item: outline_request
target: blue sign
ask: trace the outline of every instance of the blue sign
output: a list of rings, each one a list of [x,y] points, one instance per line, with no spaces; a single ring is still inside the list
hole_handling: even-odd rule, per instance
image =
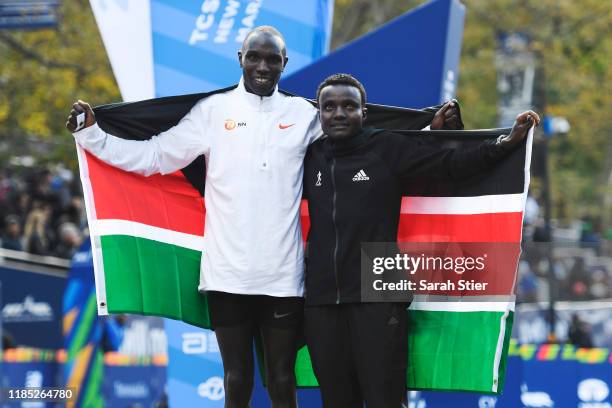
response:
[[[295,71],[321,57],[327,52],[330,38],[333,0],[288,1],[284,0],[151,0],[151,18],[154,64],[155,91],[157,96],[163,96],[208,91],[225,87],[238,82],[241,74],[237,54],[247,33],[256,26],[273,24],[286,38],[289,62],[285,70],[285,75]]]
[[[0,29],[34,29],[54,27],[57,25],[57,9],[59,6],[59,0],[5,0],[0,3]]]
[[[17,362],[3,363],[2,367],[1,386],[6,389],[9,388],[32,388],[57,387],[57,377],[59,364],[55,362],[36,362]],[[9,403],[9,401],[0,401],[0,408],[21,407],[51,408],[57,405],[53,402],[37,402]]]
[[[168,342],[168,394],[170,406],[181,407],[201,406],[223,408],[225,395],[223,383],[223,367],[217,341],[213,331],[200,329],[182,322],[166,319],[165,325]]]
[[[157,406],[164,397],[163,393],[166,380],[166,367],[153,365],[139,366],[116,366],[106,365],[104,369],[104,377],[102,389],[103,390],[105,406],[110,407],[152,407]]]
[[[62,297],[66,282],[65,277],[48,275],[4,266],[0,266],[0,278],[2,293],[0,305],[2,316],[4,334],[11,338],[16,345],[52,349],[58,349],[63,347],[62,327]]]
[[[524,361],[517,357],[509,357],[508,364],[506,388],[501,396],[482,395],[471,393],[417,392],[411,392],[409,397],[410,407],[444,408],[448,407],[451,400],[453,408],[515,408],[520,407],[557,408],[574,407],[585,408],[612,408],[612,364],[608,362],[595,364],[586,364],[575,361],[542,361],[534,360]]]
[[[384,26],[331,53],[318,61],[281,80],[281,88],[300,95],[314,98],[317,87],[324,78],[334,73],[345,72],[355,75],[365,86],[369,102],[382,104],[416,108],[435,105],[454,96],[458,77],[458,69],[465,11],[465,7],[457,0],[435,0],[406,13]]]

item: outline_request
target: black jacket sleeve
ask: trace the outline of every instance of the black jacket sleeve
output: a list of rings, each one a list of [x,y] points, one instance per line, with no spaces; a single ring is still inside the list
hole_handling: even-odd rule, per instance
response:
[[[457,180],[471,176],[492,167],[496,162],[507,155],[511,151],[498,142],[498,138],[484,141],[477,145],[465,148],[454,148],[442,147],[434,143],[428,143],[409,136],[394,133],[383,135],[382,142],[385,146],[385,151],[383,159],[401,179],[410,179],[416,177],[425,177],[440,180]]]

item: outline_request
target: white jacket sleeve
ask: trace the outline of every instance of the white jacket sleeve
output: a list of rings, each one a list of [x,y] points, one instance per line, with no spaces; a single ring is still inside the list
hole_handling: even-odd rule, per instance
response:
[[[320,122],[318,110],[313,107],[307,112],[310,114],[310,123],[308,128],[307,133],[306,139],[308,144],[312,144],[324,135]]]
[[[103,161],[111,165],[127,171],[134,172],[147,176],[158,173],[165,174],[171,173],[188,165],[198,156],[207,152],[209,148],[209,137],[204,130],[206,119],[202,113],[202,106],[199,102],[192,109],[178,124],[168,130],[157,135],[148,140],[143,141],[122,139],[105,132],[96,124],[73,134],[78,144]]]

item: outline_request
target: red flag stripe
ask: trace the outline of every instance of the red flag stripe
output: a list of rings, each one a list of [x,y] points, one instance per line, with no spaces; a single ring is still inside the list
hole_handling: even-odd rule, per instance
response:
[[[452,209],[448,209],[448,214],[413,214],[401,213],[398,234],[398,241],[403,242],[509,242],[516,243],[521,241],[522,224],[523,212],[508,212],[473,214],[452,214]],[[310,224],[308,213],[307,201],[302,199],[301,214],[303,237],[306,239]]]
[[[86,153],[87,162],[94,198],[96,216],[97,220],[112,219],[132,221],[188,234],[203,236],[204,230],[204,206],[203,199],[181,172],[163,176],[158,174],[147,177],[138,174],[127,172],[104,163],[90,154]]]
[[[522,212],[511,212],[507,213],[499,213],[459,215],[453,214],[401,214],[398,240],[402,242],[520,242],[522,227]]]

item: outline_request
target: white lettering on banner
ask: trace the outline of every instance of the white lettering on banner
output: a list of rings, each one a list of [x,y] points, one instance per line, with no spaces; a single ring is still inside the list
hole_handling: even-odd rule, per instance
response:
[[[199,42],[209,40],[209,31],[215,24],[215,13],[220,9],[220,0],[204,0],[201,7],[201,14],[196,18],[195,27],[192,31],[189,41],[189,45],[195,45]],[[237,0],[227,0],[227,2],[217,28],[214,38],[214,43],[227,43],[235,24],[235,20],[241,6],[241,2]],[[235,42],[242,43],[248,34],[255,26],[263,0],[253,0],[248,3],[245,8],[245,15],[242,19],[235,38]]]
[[[25,387],[30,388],[41,388],[43,385],[43,375],[41,371],[36,370],[26,371]],[[39,401],[29,401],[27,402],[22,402],[21,408],[44,408],[46,403]]]
[[[260,8],[264,0],[256,0],[250,2],[247,6],[245,11],[246,15],[242,20],[243,27],[240,28],[236,37],[235,40],[238,43],[242,43],[246,37],[249,31],[255,26],[255,22],[258,16]]]
[[[611,394],[608,385],[602,380],[595,378],[582,380],[578,385],[577,394],[581,401],[578,406],[580,408],[611,408],[612,406],[609,402],[604,401]]]
[[[533,392],[534,391],[529,391],[526,384],[521,385],[521,396],[520,398],[525,407],[551,408],[554,407],[554,402],[551,398],[549,394],[541,391]]]
[[[478,402],[478,408],[495,408],[497,402],[497,398],[492,396],[481,396]]]
[[[420,391],[409,391],[408,394],[408,403],[407,408],[427,408],[427,404],[426,400],[422,398],[421,393]],[[406,405],[402,403],[402,407],[406,407]]]
[[[191,332],[189,333],[183,333],[182,336],[183,340],[182,345],[182,349],[183,353],[188,354],[219,353],[219,348],[216,337],[214,333],[196,332]]]
[[[224,389],[223,378],[216,376],[211,377],[204,382],[198,385],[198,393],[201,397],[216,401],[223,399],[225,395]]]
[[[130,383],[123,383],[118,381],[114,381],[113,386],[115,395],[120,398],[147,398],[149,395],[149,388],[144,382]]]
[[[226,43],[229,35],[234,24],[234,18],[237,14],[240,6],[240,2],[235,0],[229,0],[221,20],[220,19],[219,26],[216,36],[214,40],[215,43]]]
[[[214,23],[214,14],[218,9],[220,5],[220,0],[204,0],[201,7],[201,14],[197,17],[196,21],[195,28],[192,32],[189,42],[190,45],[193,45],[200,41],[205,41],[208,37],[208,33],[206,32]]]
[[[2,316],[5,322],[14,322],[49,321],[53,320],[53,310],[48,302],[36,302],[32,295],[27,295],[22,303],[7,303],[2,310]]]
[[[188,354],[196,354],[205,353],[207,349],[207,337],[205,333],[183,333],[182,336],[183,339],[182,348],[183,353]]]

